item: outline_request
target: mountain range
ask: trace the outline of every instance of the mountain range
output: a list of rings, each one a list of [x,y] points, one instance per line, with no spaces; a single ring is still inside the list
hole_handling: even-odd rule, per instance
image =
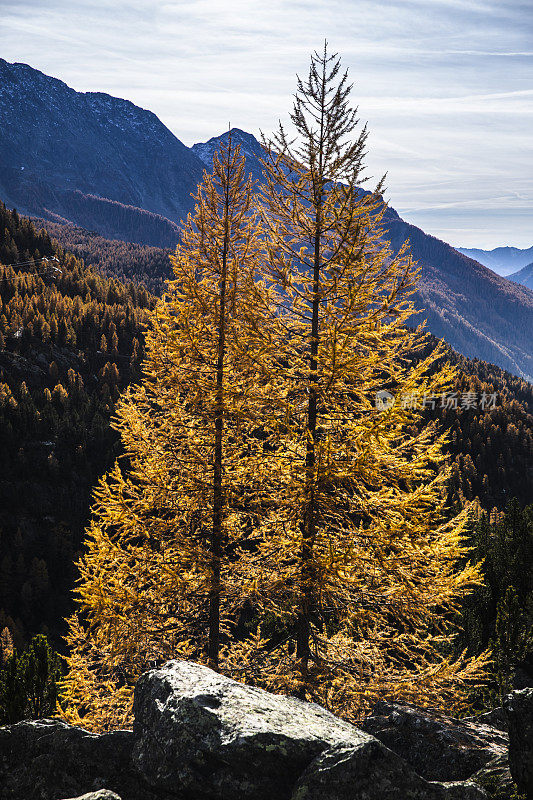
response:
[[[0,199],[22,212],[55,223],[76,225],[110,239],[168,248],[176,246],[180,222],[193,207],[192,195],[206,168],[210,168],[213,155],[226,133],[188,148],[168,130],[152,112],[139,108],[130,102],[101,93],[78,93],[62,82],[23,64],[12,64],[0,59]],[[427,319],[429,329],[464,355],[484,359],[530,380],[533,375],[533,291],[512,280],[508,280],[477,261],[403,220],[391,206],[386,211],[384,234],[396,250],[408,238],[413,255],[422,267],[417,301],[421,316]],[[253,135],[234,128],[231,133],[241,145],[254,178],[261,179],[261,145]]]
[[[7,205],[52,219],[65,219],[96,230],[110,238],[119,238],[152,244],[173,246],[178,238],[176,224],[190,209],[190,194],[202,177],[204,163],[168,130],[152,112],[139,108],[130,102],[101,93],[78,93],[61,81],[47,76],[25,64],[10,64],[0,58],[0,195]]]
[[[508,276],[510,280],[516,281],[518,283],[528,288],[533,290],[533,262],[520,269],[519,271]]]
[[[486,250],[475,248],[455,248],[460,252],[477,261],[500,275],[514,279],[514,275],[523,268],[533,262],[533,246],[525,249],[507,246],[505,247],[498,247],[491,250]]]

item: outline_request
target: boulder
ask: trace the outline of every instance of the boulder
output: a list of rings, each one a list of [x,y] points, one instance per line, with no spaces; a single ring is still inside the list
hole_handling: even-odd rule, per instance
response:
[[[377,740],[371,740],[354,747],[339,745],[324,751],[313,761],[300,778],[290,800],[482,800],[488,796],[484,791],[472,783],[461,783],[446,784],[430,782],[419,776],[407,763]]]
[[[422,777],[429,781],[462,781],[474,777],[483,781],[484,776],[489,774],[502,786],[512,782],[507,763],[508,747],[508,736],[506,732],[489,724],[485,721],[459,720],[441,714],[402,705],[382,702],[376,705],[371,716],[364,720],[361,728],[374,736],[408,763]]]
[[[122,800],[119,796],[113,792],[104,789],[85,794],[76,798],[71,798],[68,800]]]
[[[188,798],[211,800],[288,800],[299,776],[320,752],[336,745],[355,747],[373,740],[370,736],[336,717],[318,705],[293,698],[274,695],[260,689],[244,685],[195,663],[170,661],[161,668],[144,674],[135,688],[133,761],[145,780],[159,793],[177,794],[180,790]]]
[[[380,704],[360,729],[338,718],[320,706],[246,686],[194,663],[173,661],[142,676],[135,689],[134,730],[97,734],[54,720],[26,721],[0,729],[0,800],[171,800],[480,800],[487,795],[476,783],[485,776],[492,785],[505,765],[507,734],[484,722],[452,718],[399,705]],[[531,786],[531,769],[533,692],[515,692],[506,704],[514,753],[513,767],[521,787]]]
[[[142,785],[141,781],[131,768],[131,751],[133,743],[133,734],[129,731],[119,731],[98,735],[56,720],[23,721],[0,729],[0,797],[4,800],[53,800],[78,796],[88,792],[104,788],[115,791],[126,800],[155,800],[153,793]]]
[[[463,722],[471,722],[477,725],[487,725],[498,730],[508,733],[508,719],[507,714],[503,706],[500,706],[488,711],[473,717],[467,717],[463,718]]]
[[[509,727],[509,758],[511,774],[518,787],[519,791],[523,792],[529,800],[533,800],[533,688],[526,688],[519,691],[515,691],[505,698],[504,707],[508,715]]]

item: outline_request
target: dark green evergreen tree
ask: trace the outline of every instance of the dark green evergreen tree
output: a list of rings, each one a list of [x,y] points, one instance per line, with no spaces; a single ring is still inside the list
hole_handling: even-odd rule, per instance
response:
[[[0,669],[0,724],[12,724],[24,719],[37,719],[53,715],[55,712],[58,694],[58,683],[63,673],[62,658],[53,651],[45,635],[37,635],[32,640],[29,647],[19,655],[14,651]]]

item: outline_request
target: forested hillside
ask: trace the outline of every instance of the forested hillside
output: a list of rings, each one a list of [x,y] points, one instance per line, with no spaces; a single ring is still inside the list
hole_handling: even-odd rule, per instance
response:
[[[81,225],[84,229],[97,230],[108,239],[126,240],[132,243],[155,247],[169,247],[174,249],[179,235],[179,229],[177,224],[162,216],[134,206],[74,190],[63,195],[64,208],[62,212],[67,218],[46,209],[40,209],[52,223],[75,225]]]
[[[134,243],[107,239],[97,233],[71,224],[51,222],[47,220],[33,219],[33,224],[38,228],[45,228],[51,237],[59,243],[61,247],[108,277],[115,277],[124,282],[142,283],[153,294],[161,295],[164,281],[170,277],[171,267],[169,256],[171,250]]]
[[[490,646],[494,654],[492,680],[488,690],[475,691],[476,701],[497,705],[511,688],[523,688],[533,683],[533,642],[531,638],[533,623],[533,574],[531,567],[533,560],[533,504],[522,508],[517,501],[511,501],[503,513],[483,514],[472,526],[470,541],[474,548],[474,557],[483,562],[482,568],[484,583],[465,602],[462,618],[464,631],[458,644],[460,648],[466,646],[471,653],[477,653]]]
[[[413,256],[421,266],[418,305],[430,331],[439,338],[443,338],[456,350],[465,355],[491,362],[529,379],[533,376],[533,293],[524,287],[500,276],[455,250],[449,245],[409,224],[396,215],[387,220],[387,235],[396,249],[408,238]]]
[[[437,418],[450,433],[449,451],[453,466],[449,497],[459,496],[467,500],[478,498],[482,507],[488,510],[495,508],[503,509],[511,498],[517,498],[522,505],[532,501],[533,477],[533,388],[530,383],[486,362],[468,359],[449,348],[447,356],[460,370],[455,395],[448,407],[441,407],[442,401],[437,400],[435,410],[430,408],[427,413]]]
[[[10,625],[22,641],[31,633],[49,628],[56,637],[70,608],[69,592],[74,580],[72,563],[78,551],[87,517],[92,486],[117,454],[117,437],[108,424],[119,391],[138,376],[143,353],[143,323],[154,298],[144,287],[105,277],[81,262],[24,219],[0,206],[0,550],[0,626],[10,617]],[[439,399],[427,413],[439,417],[451,433],[450,451],[453,462],[451,497],[478,498],[484,509],[503,508],[513,496],[522,504],[530,503],[533,480],[533,389],[529,383],[485,362],[467,359],[449,350],[449,356],[462,372],[457,385],[457,407],[442,408]],[[165,251],[105,240],[67,225],[52,231],[71,238],[74,250],[88,262],[102,264],[106,271],[136,278],[138,268],[147,283],[158,289],[167,268]],[[481,394],[498,395],[494,408],[481,408]],[[462,407],[464,392],[476,393],[476,404]]]
[[[52,243],[45,232],[38,233],[31,223],[0,206],[0,628],[9,618],[15,641],[25,639],[30,631],[48,629],[57,636],[61,620],[70,607],[69,593],[74,582],[73,563],[87,518],[90,493],[97,478],[110,464],[116,453],[116,437],[109,427],[109,419],[120,390],[138,375],[143,353],[142,326],[153,297],[144,288],[104,278]]]

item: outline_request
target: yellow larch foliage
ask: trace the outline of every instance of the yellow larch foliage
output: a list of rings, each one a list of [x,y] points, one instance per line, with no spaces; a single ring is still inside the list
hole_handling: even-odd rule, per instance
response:
[[[444,437],[412,406],[431,403],[452,385],[453,371],[439,362],[440,349],[424,357],[424,331],[407,327],[416,310],[411,300],[419,276],[405,246],[395,256],[386,240],[382,222],[387,211],[379,192],[361,191],[366,127],[355,140],[350,136],[359,122],[349,104],[350,86],[337,58],[324,52],[313,57],[307,82],[299,81],[293,113],[294,138],[291,142],[283,128],[266,147],[263,222],[267,236],[268,273],[285,295],[279,316],[285,329],[283,384],[288,387],[287,408],[270,468],[278,473],[267,529],[254,550],[235,567],[242,570],[243,595],[256,610],[255,638],[234,647],[227,664],[233,673],[277,691],[295,692],[355,719],[381,697],[458,709],[465,703],[470,683],[482,679],[487,655],[472,659],[454,652],[458,608],[464,596],[481,578],[477,567],[470,563],[463,535],[467,510],[454,517],[444,503],[448,473],[443,453]],[[375,402],[381,389],[397,399],[393,404]]]
[[[487,655],[474,659],[455,651],[457,611],[463,598],[481,578],[462,539],[467,511],[454,516],[444,501],[448,471],[443,453],[445,437],[403,398],[429,402],[452,386],[453,373],[438,350],[427,355],[422,328],[410,328],[415,310],[411,299],[419,276],[405,245],[396,255],[386,241],[381,183],[373,192],[361,191],[366,129],[353,140],[357,112],[349,107],[350,87],[336,57],[314,54],[307,82],[299,81],[293,113],[295,144],[281,128],[273,142],[265,142],[265,179],[259,208],[254,210],[252,181],[245,179],[243,158],[230,137],[205,179],[173,260],[175,276],[151,320],[142,386],[130,388],[119,403],[116,422],[126,455],[98,485],[85,555],[81,561],[77,611],[69,621],[70,671],[64,684],[67,719],[99,730],[130,722],[132,687],[142,671],[169,658],[190,657],[251,683],[313,699],[348,718],[357,719],[378,697],[460,709],[472,681],[482,680]],[[375,397],[387,390],[397,401],[381,408]]]
[[[242,599],[232,581],[232,565],[250,534],[252,509],[258,506],[268,484],[263,458],[265,439],[261,434],[262,420],[278,352],[275,297],[262,276],[260,227],[252,206],[253,181],[245,176],[245,160],[230,134],[227,145],[214,157],[213,174],[206,173],[197,195],[195,214],[189,217],[173,260],[174,276],[153,315],[147,337],[143,384],[129,389],[119,401],[114,425],[120,432],[125,455],[97,487],[86,553],[79,566],[78,610],[69,621],[70,670],[63,687],[67,719],[99,730],[129,723],[134,682],[144,670],[168,658],[191,657],[218,669],[221,638],[225,641]]]
[[[9,629],[6,625],[0,633],[0,666],[4,665],[14,653],[14,649],[13,640]]]

